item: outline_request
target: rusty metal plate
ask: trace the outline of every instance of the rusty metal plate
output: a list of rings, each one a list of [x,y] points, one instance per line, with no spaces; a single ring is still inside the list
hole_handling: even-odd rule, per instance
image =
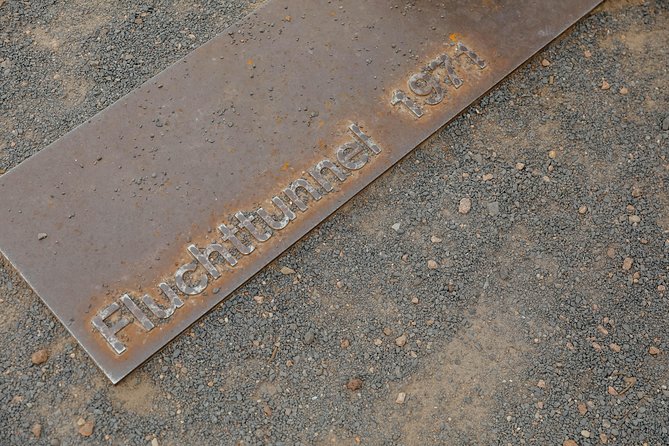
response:
[[[596,5],[599,0],[446,0],[391,3],[385,0],[284,0],[269,3],[0,178],[0,249],[111,380],[119,381],[462,110]]]

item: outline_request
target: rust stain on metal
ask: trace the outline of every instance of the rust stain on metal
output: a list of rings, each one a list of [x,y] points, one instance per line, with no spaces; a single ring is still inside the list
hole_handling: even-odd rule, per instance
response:
[[[0,178],[0,249],[112,381],[119,381],[461,111],[600,2],[596,0],[422,1],[396,7],[383,0],[339,1],[335,10],[325,1],[289,0],[269,3]]]

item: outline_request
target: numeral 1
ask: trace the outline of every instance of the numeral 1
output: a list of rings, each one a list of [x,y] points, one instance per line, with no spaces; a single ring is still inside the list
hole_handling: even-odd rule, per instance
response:
[[[406,95],[406,93],[401,90],[396,90],[393,94],[390,104],[394,106],[401,103],[411,111],[415,116],[419,118],[423,116],[424,112],[420,106]]]

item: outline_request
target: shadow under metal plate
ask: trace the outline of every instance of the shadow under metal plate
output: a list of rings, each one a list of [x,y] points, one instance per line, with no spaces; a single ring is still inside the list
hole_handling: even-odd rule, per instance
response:
[[[0,178],[0,250],[115,384],[442,126],[599,3],[595,0],[456,0],[400,2],[381,0],[274,0],[196,50]]]

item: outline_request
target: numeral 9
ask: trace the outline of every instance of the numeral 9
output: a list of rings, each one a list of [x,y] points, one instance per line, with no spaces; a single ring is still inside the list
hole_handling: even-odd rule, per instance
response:
[[[420,96],[430,96],[424,100],[427,105],[436,105],[443,101],[445,94],[444,89],[440,84],[439,80],[429,73],[423,72],[411,75],[408,84],[412,92]]]

